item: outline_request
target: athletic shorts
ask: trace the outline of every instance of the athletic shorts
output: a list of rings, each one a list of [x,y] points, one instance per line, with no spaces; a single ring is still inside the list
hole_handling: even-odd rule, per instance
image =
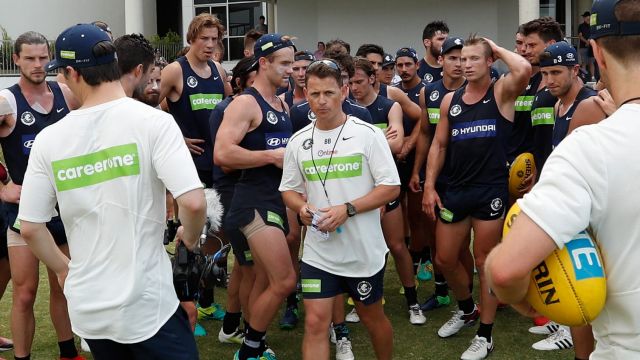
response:
[[[302,292],[304,299],[322,299],[335,297],[337,295],[347,293],[356,301],[360,301],[365,305],[370,305],[380,300],[383,295],[383,287],[385,267],[372,276],[359,278],[353,277],[348,277],[332,274],[307,264],[302,260],[300,269],[301,275]]]
[[[201,182],[205,188],[209,188],[213,187],[213,171],[211,170],[206,170],[196,169],[197,171],[198,176]]]
[[[285,236],[288,232],[288,223],[285,210],[284,214],[278,211],[273,211],[265,209],[248,209],[233,209],[226,215],[224,229],[225,233],[230,235],[230,240],[235,254],[240,265],[252,265],[252,260],[250,248],[247,239],[266,226],[275,227],[283,231]]]
[[[403,161],[398,161],[396,164],[400,179],[401,183],[401,192],[405,192],[409,190],[409,184],[413,170],[413,168],[415,161],[415,148],[407,156]],[[420,176],[422,183],[425,177],[424,168],[420,172]]]
[[[392,211],[399,207],[401,204],[401,198],[399,195],[399,197],[390,202],[385,205],[385,212],[387,213]]]
[[[455,223],[464,219],[469,216],[481,220],[495,220],[503,217],[505,213],[505,208],[508,203],[508,192],[506,184],[503,186],[474,186],[470,185],[459,187],[448,187],[441,198],[444,209],[439,209],[439,219],[445,223]]]
[[[182,360],[194,360],[199,358],[198,351],[192,331],[189,323],[187,314],[180,305],[176,311],[163,326],[159,329],[157,333],[150,338],[139,343],[125,344],[105,339],[85,339],[90,347],[92,355],[94,360],[133,359]]]
[[[17,221],[18,209],[18,204],[5,203],[3,207],[4,208],[5,218],[7,222],[8,228],[14,234],[18,234],[18,237],[12,236],[8,237],[7,240],[8,246],[25,246],[27,245],[19,235],[20,229],[19,221]],[[60,217],[56,216],[46,223],[47,228],[53,236],[55,243],[59,246],[63,245],[67,243],[67,239],[63,223]],[[13,234],[9,233],[7,234],[11,235]]]
[[[7,227],[5,219],[5,213],[3,207],[3,205],[0,201],[0,260],[8,257],[7,238]]]

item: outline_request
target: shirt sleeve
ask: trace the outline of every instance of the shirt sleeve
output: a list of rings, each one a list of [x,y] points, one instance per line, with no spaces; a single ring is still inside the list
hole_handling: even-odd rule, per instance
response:
[[[21,220],[37,223],[46,223],[57,214],[55,207],[57,200],[56,194],[50,171],[50,164],[45,155],[46,151],[42,147],[43,140],[42,133],[36,137],[31,150],[29,159],[22,186],[18,217]]]
[[[300,165],[298,162],[297,152],[298,152],[299,143],[296,138],[293,142],[289,142],[285,150],[285,155],[283,163],[283,172],[279,189],[282,192],[292,190],[302,194],[305,194],[305,184],[303,175],[300,169]]]
[[[374,180],[375,186],[382,185],[400,185],[400,179],[388,142],[380,129],[374,127],[374,136],[371,137],[367,157],[369,163],[369,167]]]
[[[203,187],[198,175],[193,161],[187,148],[182,135],[176,123],[170,115],[157,111],[161,119],[157,119],[158,121],[155,144],[152,150],[153,165],[160,179],[175,198],[189,191]]]
[[[526,214],[552,238],[559,248],[563,247],[574,235],[588,227],[593,214],[605,206],[607,190],[607,168],[601,153],[596,149],[601,149],[595,136],[591,136],[583,131],[576,131],[558,146],[547,160],[538,182],[529,194],[525,195],[518,203],[522,211]]]

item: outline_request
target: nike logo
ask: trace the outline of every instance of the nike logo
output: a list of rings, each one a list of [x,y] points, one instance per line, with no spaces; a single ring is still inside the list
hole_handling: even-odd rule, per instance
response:
[[[219,79],[219,75],[218,77],[214,77],[213,79],[214,81]]]
[[[382,108],[378,108],[378,111],[382,111],[384,109]]]
[[[420,93],[416,93],[415,96],[418,97],[419,97]]]
[[[352,136],[348,137],[344,137],[342,138],[344,142],[345,141],[348,140],[354,137],[355,136]]]
[[[397,202],[397,200],[393,201],[387,204],[390,206],[392,206],[396,204]]]
[[[63,108],[59,108],[61,109],[56,109],[56,112],[59,113],[63,111],[65,109]]]
[[[364,297],[360,297],[360,300],[361,302],[364,301],[371,296],[370,294]]]
[[[491,215],[492,217],[497,215],[501,213],[500,212],[496,212],[494,213],[490,213],[490,217]]]
[[[487,100],[483,100],[483,103],[486,104],[490,102],[492,100],[488,99]]]
[[[570,121],[572,118],[573,117],[568,117],[567,116],[566,121]]]

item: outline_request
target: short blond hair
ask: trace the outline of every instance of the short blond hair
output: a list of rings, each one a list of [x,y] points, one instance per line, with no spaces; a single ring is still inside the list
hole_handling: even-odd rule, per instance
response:
[[[201,13],[194,18],[189,25],[186,36],[187,40],[189,44],[197,38],[203,28],[211,28],[213,27],[218,29],[218,33],[219,39],[223,39],[225,28],[216,16],[208,13]]]

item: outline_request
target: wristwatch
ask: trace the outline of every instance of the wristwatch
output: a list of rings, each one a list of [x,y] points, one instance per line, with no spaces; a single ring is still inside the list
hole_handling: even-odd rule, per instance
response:
[[[347,202],[345,203],[346,207],[346,210],[348,217],[352,217],[357,214],[356,209],[351,203]]]

